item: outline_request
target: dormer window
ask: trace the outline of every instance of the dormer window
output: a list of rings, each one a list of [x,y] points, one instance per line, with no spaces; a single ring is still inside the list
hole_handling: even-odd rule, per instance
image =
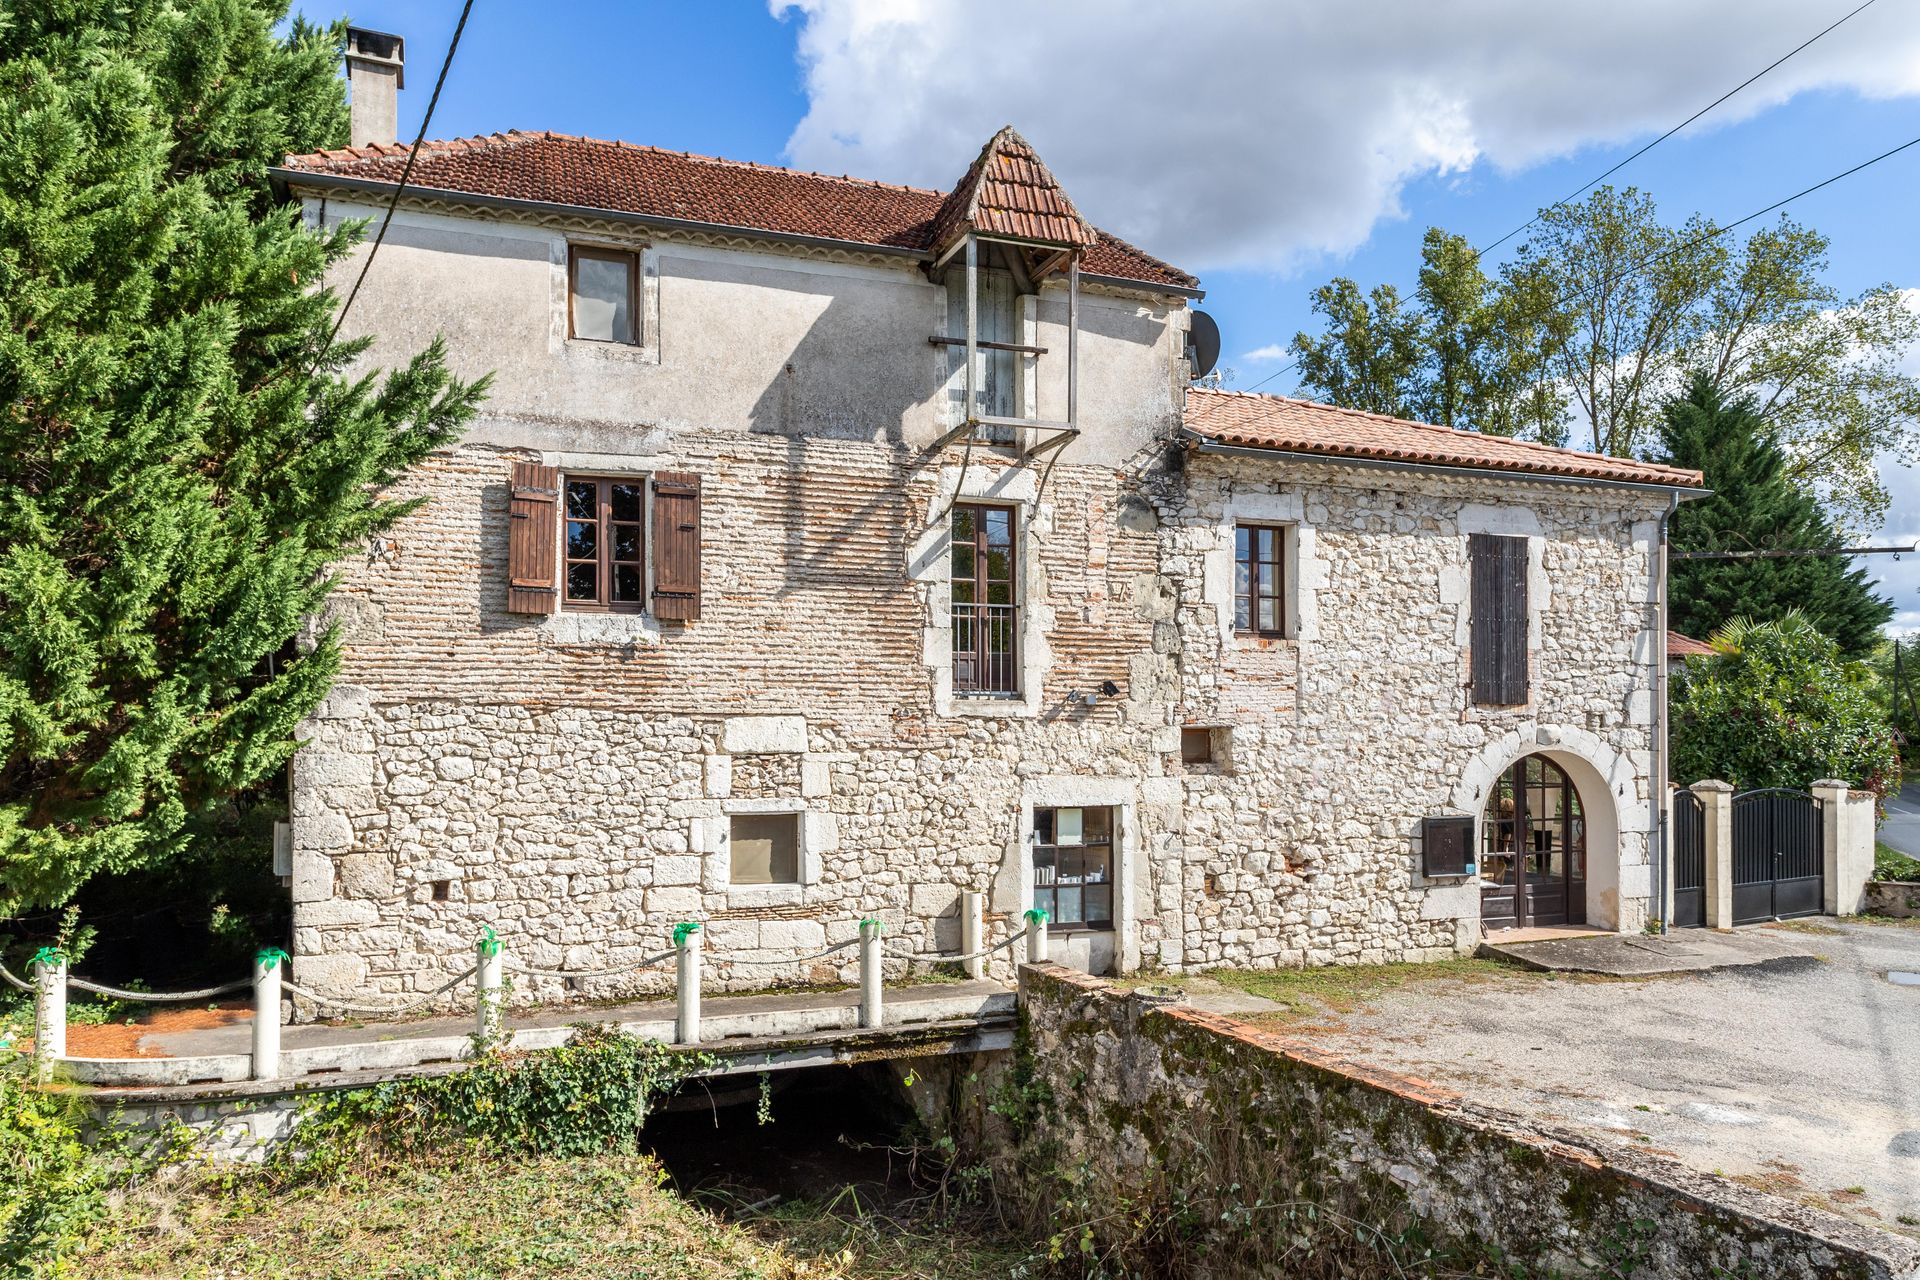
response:
[[[1060,449],[1076,435],[1080,267],[1083,253],[1097,242],[1097,233],[1085,222],[1032,148],[1009,127],[991,139],[935,216],[933,236],[936,254],[928,269],[931,278],[946,285],[948,297],[946,332],[930,336],[934,344],[955,349],[953,388],[959,405],[942,447],[964,438],[970,443],[1013,444],[1028,459]],[[1027,373],[1062,358],[1021,331],[1023,314],[1031,305],[1036,316],[1043,289],[1057,280],[1065,283],[1064,404],[1050,398]],[[1037,388],[1031,404],[1020,392],[1023,386]],[[1041,413],[1042,399],[1049,399],[1051,413]],[[1057,372],[1044,385],[1058,387]]]
[[[573,245],[569,247],[569,336],[578,340],[633,344],[639,341],[637,318],[638,258],[633,252]]]

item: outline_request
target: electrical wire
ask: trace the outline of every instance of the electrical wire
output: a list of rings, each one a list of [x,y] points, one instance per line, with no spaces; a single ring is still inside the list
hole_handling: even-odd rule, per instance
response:
[[[431,125],[432,118],[473,6],[473,0],[465,0],[419,130],[410,148],[398,182],[390,197],[378,232],[352,288],[337,315],[335,322],[321,351],[322,356],[331,349],[383,243],[399,199],[407,186],[421,148]]]
[[[1527,221],[1488,244],[1470,251],[1475,261],[1505,242],[1536,224],[1549,210],[1563,207],[1721,105],[1868,8],[1878,0],[1865,0],[1860,5],[1689,116],[1559,201],[1540,209]],[[1243,390],[1249,392],[1298,367],[1298,358]],[[1748,221],[1757,214],[1741,221]]]

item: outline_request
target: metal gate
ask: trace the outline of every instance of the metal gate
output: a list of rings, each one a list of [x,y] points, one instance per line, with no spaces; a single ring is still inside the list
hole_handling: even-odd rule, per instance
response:
[[[1672,796],[1671,825],[1673,848],[1673,926],[1678,927],[1701,927],[1705,925],[1705,805],[1698,796],[1682,789]]]
[[[1733,922],[1737,924],[1818,914],[1822,911],[1824,891],[1824,843],[1822,804],[1806,792],[1767,788],[1737,795],[1732,800]]]

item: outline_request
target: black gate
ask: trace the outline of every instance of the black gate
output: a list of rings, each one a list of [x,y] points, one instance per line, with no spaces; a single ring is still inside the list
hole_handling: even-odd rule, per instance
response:
[[[1737,924],[1819,914],[1823,905],[1824,879],[1823,811],[1819,802],[1805,792],[1769,788],[1736,795],[1732,800],[1733,850],[1733,922]]]
[[[1673,793],[1670,822],[1673,846],[1673,926],[1678,927],[1701,927],[1705,925],[1705,806],[1698,796],[1686,790]]]

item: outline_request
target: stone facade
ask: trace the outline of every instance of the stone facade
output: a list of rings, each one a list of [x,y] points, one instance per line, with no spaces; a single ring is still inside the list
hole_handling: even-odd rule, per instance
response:
[[[1662,493],[1501,477],[1208,456],[1180,446],[1187,298],[1104,285],[1084,296],[1079,437],[1049,465],[1000,449],[943,445],[952,368],[926,341],[946,323],[945,295],[916,265],[652,234],[644,240],[643,344],[614,353],[566,339],[565,253],[570,234],[602,241],[634,230],[402,206],[354,320],[381,334],[374,362],[448,329],[465,372],[502,371],[483,420],[398,487],[428,502],[341,571],[329,614],[345,644],[341,683],[309,725],[292,773],[294,965],[302,986],[335,997],[429,991],[465,967],[483,926],[535,969],[601,971],[659,955],[677,922],[703,921],[713,987],[852,978],[852,951],[809,960],[877,916],[896,948],[957,951],[959,890],[989,892],[988,941],[1004,939],[1034,898],[1029,847],[1036,806],[1110,806],[1116,815],[1114,931],[1063,939],[1056,953],[1091,969],[1380,960],[1448,955],[1478,940],[1478,887],[1418,875],[1421,817],[1481,811],[1497,771],[1538,750],[1566,765],[1589,808],[1590,920],[1636,930],[1648,916],[1647,818],[1654,622],[1650,565]],[[690,472],[702,477],[702,614],[686,624],[640,615],[506,612],[509,486],[516,461],[598,476]],[[1022,620],[1018,697],[971,699],[952,689],[946,509],[957,497],[1013,507]],[[1527,706],[1488,712],[1466,698],[1466,534],[1522,533],[1531,547],[1533,691]],[[1286,526],[1289,637],[1246,641],[1230,628],[1233,524],[1247,518]],[[731,885],[725,833],[734,814],[798,814],[799,883]],[[659,967],[612,977],[518,979],[515,1000],[629,994],[669,982]],[[1061,352],[1064,309],[1052,285],[1022,309],[1028,339]],[[1042,356],[1022,399],[1055,414],[1066,390],[1061,360]],[[1216,760],[1183,764],[1180,730],[1212,726]],[[330,222],[363,210],[309,199],[311,217]],[[727,958],[796,960],[788,971],[726,965]]]

